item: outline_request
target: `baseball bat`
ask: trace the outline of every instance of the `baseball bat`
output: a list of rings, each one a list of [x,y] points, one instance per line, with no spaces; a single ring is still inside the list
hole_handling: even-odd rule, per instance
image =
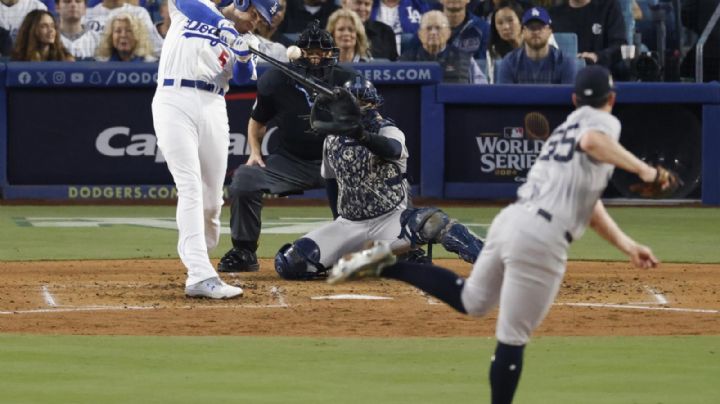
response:
[[[292,79],[305,86],[319,93],[331,96],[333,95],[333,90],[319,83],[315,79],[303,75],[291,69],[284,63],[266,54],[259,50],[252,47],[248,47],[250,52],[270,63]]]

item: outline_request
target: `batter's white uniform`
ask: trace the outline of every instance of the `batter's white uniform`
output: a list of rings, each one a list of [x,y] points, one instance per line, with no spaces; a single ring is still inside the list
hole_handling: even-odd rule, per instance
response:
[[[146,29],[149,37],[153,45],[153,52],[154,56],[159,57],[163,44],[163,38],[158,32],[148,12],[145,8],[127,3],[119,7],[112,9],[106,7],[101,3],[89,9],[88,10],[82,24],[89,29],[97,32],[101,35],[105,32],[106,21],[111,21],[113,17],[119,14],[129,14],[136,18]]]
[[[179,232],[178,253],[188,272],[186,287],[218,275],[209,260],[208,251],[217,246],[220,234],[220,215],[223,202],[223,185],[226,173],[229,144],[229,125],[224,94],[227,90],[236,60],[234,53],[220,44],[213,33],[214,27],[189,19],[177,9],[175,0],[169,0],[168,5],[172,24],[166,36],[159,64],[158,85],[152,105],[154,124],[159,146],[166,160],[178,191],[177,221]],[[216,6],[208,0],[197,0],[214,10]]]
[[[43,10],[47,10],[47,6],[38,0],[20,0],[15,4],[9,7],[0,1],[0,26],[1,26],[10,32],[13,43],[15,42],[19,29],[26,15],[32,11],[38,9]]]
[[[341,215],[336,220],[317,229],[304,236],[316,242],[321,252],[320,263],[327,268],[331,267],[339,258],[348,253],[360,250],[366,241],[379,240],[390,242],[393,249],[409,246],[410,242],[406,239],[397,239],[402,230],[400,219],[401,213],[407,208],[409,187],[406,180],[402,179],[398,186],[403,194],[398,204],[391,210],[378,216],[371,213],[375,206],[391,206],[396,203],[385,200],[389,196],[371,180],[382,176],[380,172],[371,172],[363,178],[357,178],[355,189],[365,194],[366,199],[345,198],[343,193],[349,191],[339,186],[338,209]],[[337,178],[338,159],[344,160],[341,164],[361,164],[365,167],[383,167],[382,159],[372,154],[369,150],[352,139],[328,136],[325,141],[323,151],[323,161],[321,167],[321,175],[327,179]],[[403,132],[394,126],[384,126],[378,131],[378,135],[396,140],[402,145],[401,158],[392,161],[401,174],[406,174],[408,153]],[[337,147],[335,154],[327,148],[342,142],[355,145]],[[349,199],[357,201],[355,212],[351,212],[353,205],[347,202]],[[361,215],[376,216],[368,219],[357,219]],[[373,159],[380,164],[366,163]],[[337,183],[341,184],[343,180],[339,179]]]
[[[589,130],[601,132],[615,140],[619,140],[621,126],[619,121],[609,113],[586,106],[576,110],[548,138],[536,162],[530,170],[527,183],[518,190],[518,201],[504,209],[494,220],[489,230],[485,245],[462,292],[462,303],[470,315],[482,315],[498,304],[500,308],[496,331],[497,340],[505,344],[519,346],[528,343],[531,333],[542,321],[555,298],[564,275],[568,248],[571,241],[582,236],[588,224],[594,208],[613,172],[614,166],[595,161],[578,148],[580,140]]]

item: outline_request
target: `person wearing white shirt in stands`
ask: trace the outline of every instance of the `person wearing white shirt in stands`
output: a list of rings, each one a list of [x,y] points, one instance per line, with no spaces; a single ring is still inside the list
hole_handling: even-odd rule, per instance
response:
[[[15,41],[20,27],[26,15],[31,11],[36,9],[47,10],[47,6],[38,0],[0,0],[0,27],[4,28],[9,31],[13,42]]]
[[[100,40],[100,34],[92,30],[86,28],[82,22],[87,10],[85,0],[56,0],[56,7],[59,17],[59,28],[62,42],[69,52],[78,60],[90,60],[94,58],[95,52]]]
[[[85,22],[85,26],[101,34],[105,31],[106,22],[119,14],[128,14],[133,16],[144,25],[150,37],[153,47],[153,52],[154,56],[159,57],[162,46],[164,40],[157,31],[148,12],[145,8],[132,4],[124,0],[103,0],[103,2],[91,8],[87,12]]]

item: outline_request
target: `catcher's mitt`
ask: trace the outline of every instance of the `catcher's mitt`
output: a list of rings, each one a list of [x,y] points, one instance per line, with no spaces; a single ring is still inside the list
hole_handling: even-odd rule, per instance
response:
[[[658,165],[656,166],[657,172],[656,177],[652,182],[646,183],[645,182],[632,185],[629,187],[630,191],[636,193],[645,198],[657,198],[668,197],[674,194],[677,189],[681,187],[683,183],[678,174],[671,170]]]
[[[333,95],[322,94],[318,96],[311,110],[310,119],[311,128],[317,133],[322,136],[333,135],[347,136],[356,138],[362,136],[361,111],[354,97],[346,90],[340,87],[333,88]]]

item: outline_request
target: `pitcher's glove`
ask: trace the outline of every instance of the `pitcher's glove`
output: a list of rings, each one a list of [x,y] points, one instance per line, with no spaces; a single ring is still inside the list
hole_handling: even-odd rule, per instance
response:
[[[660,165],[656,165],[657,173],[655,179],[651,182],[634,184],[629,187],[630,191],[636,193],[645,198],[659,198],[671,196],[684,184],[677,173]]]
[[[362,136],[361,110],[352,94],[343,88],[335,87],[332,95],[320,94],[316,99],[311,110],[310,117],[310,126],[316,133],[322,136],[332,135],[345,136],[356,138]]]

